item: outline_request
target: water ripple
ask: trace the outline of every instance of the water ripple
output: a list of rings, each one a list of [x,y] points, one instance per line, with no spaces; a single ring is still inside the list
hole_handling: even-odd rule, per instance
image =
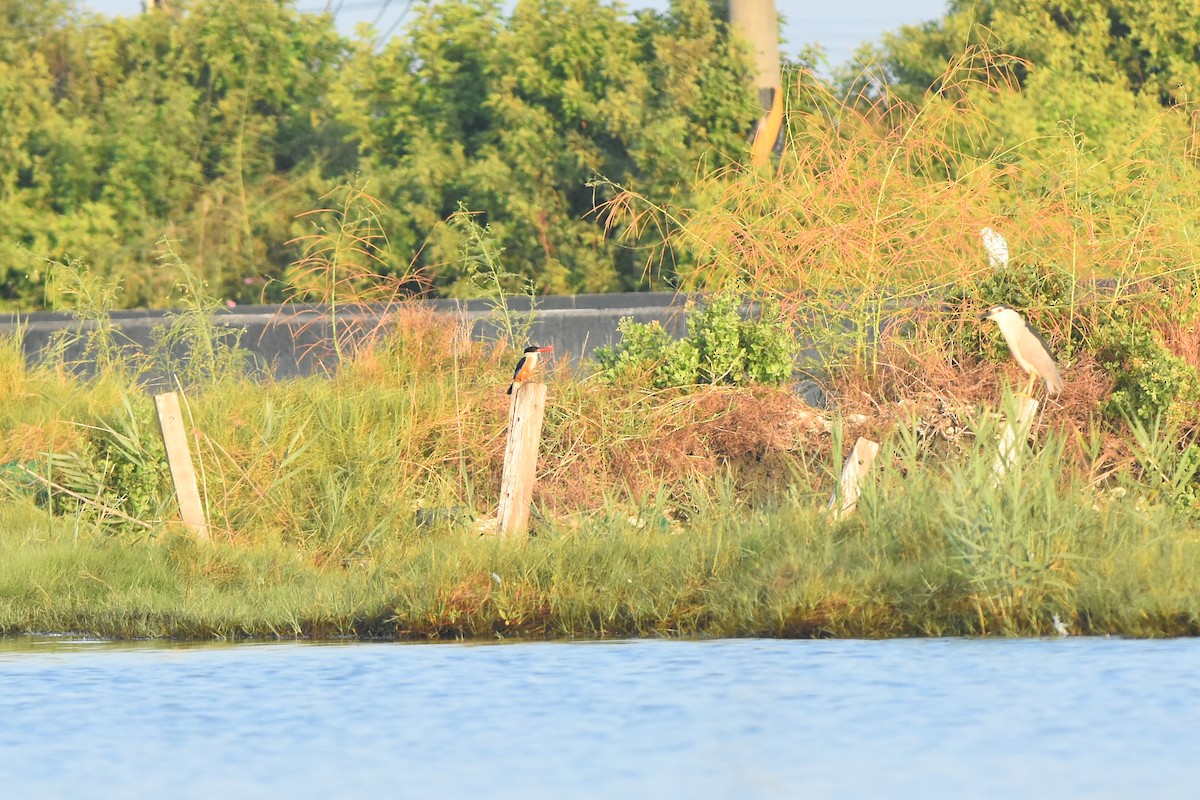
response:
[[[469,645],[346,645],[134,646],[19,640],[0,645],[0,780],[11,797],[414,797],[606,798],[611,797],[1010,797],[1018,793],[1059,797],[1191,797],[1194,792],[1193,765],[1200,754],[1200,685],[1195,676],[1200,644],[1193,640],[1135,641],[1072,638],[1060,640],[732,641]]]

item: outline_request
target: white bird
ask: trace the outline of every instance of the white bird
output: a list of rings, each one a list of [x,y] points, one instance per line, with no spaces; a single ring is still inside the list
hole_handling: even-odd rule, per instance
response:
[[[1021,315],[1009,306],[996,305],[980,316],[981,320],[991,319],[997,323],[1013,357],[1017,362],[1031,377],[1026,393],[1031,393],[1036,378],[1040,377],[1045,381],[1048,394],[1052,396],[1060,394],[1064,384],[1048,345],[1039,333],[1031,327]]]
[[[1070,635],[1070,631],[1067,627],[1061,620],[1057,614],[1052,614],[1052,622],[1055,632],[1061,637],[1066,637]]]
[[[980,232],[983,245],[989,260],[989,265],[994,269],[1002,269],[1007,267],[1009,263],[1009,251],[1007,243],[1003,236],[989,227],[983,227]]]

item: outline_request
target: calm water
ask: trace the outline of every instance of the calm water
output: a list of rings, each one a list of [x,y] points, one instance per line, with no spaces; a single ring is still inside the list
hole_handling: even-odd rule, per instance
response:
[[[354,797],[489,798],[866,798],[991,797],[1200,798],[1200,640],[1134,641],[1071,638],[1062,640],[738,641],[472,645],[263,645],[176,647],[0,640],[0,794],[14,798],[350,798]]]

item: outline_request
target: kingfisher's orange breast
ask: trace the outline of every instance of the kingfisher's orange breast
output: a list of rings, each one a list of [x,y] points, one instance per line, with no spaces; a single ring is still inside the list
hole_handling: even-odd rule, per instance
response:
[[[523,382],[531,380],[533,376],[533,365],[528,358],[522,358],[518,364],[513,377],[514,382]]]

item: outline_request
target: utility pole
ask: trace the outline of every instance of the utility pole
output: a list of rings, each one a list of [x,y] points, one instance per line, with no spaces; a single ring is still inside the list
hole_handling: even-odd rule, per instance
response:
[[[757,165],[767,164],[780,132],[783,119],[783,97],[779,48],[778,18],[774,0],[729,0],[731,28],[751,45],[754,70],[754,85],[758,91],[762,114],[755,123],[751,135],[752,164]]]

